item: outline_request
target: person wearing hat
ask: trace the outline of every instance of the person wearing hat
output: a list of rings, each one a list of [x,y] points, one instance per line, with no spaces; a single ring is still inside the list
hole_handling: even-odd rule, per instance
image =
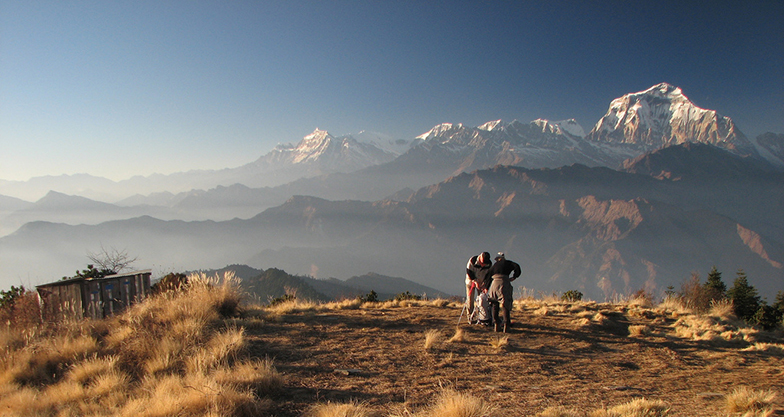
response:
[[[503,332],[508,332],[511,327],[511,312],[513,299],[513,289],[510,283],[521,275],[521,270],[520,265],[512,261],[506,259],[504,252],[499,252],[495,259],[496,262],[491,267],[488,272],[488,276],[492,279],[488,292],[488,297],[492,306],[492,312],[496,332],[502,331],[499,318],[499,307],[503,312]]]
[[[479,288],[487,288],[487,286],[483,287],[481,286],[486,282],[487,273],[492,264],[490,252],[484,252],[470,258],[466,266],[466,276],[465,280],[466,286],[466,301],[468,306],[469,316],[473,313],[475,305],[476,290]]]

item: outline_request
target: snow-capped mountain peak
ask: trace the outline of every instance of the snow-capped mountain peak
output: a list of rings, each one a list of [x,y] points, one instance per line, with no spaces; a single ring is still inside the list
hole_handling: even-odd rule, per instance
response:
[[[392,136],[380,133],[363,130],[352,136],[360,142],[373,145],[384,151],[392,153],[396,155],[401,155],[411,148],[414,141],[413,139],[406,140],[406,139],[395,138]]]
[[[478,125],[478,129],[488,131],[492,131],[500,126],[503,126],[503,122],[499,118],[499,120],[487,122],[479,126]]]
[[[316,130],[303,138],[303,139],[294,150],[295,155],[291,163],[301,163],[308,160],[315,160],[327,150],[335,138],[326,131],[316,128]]]
[[[666,97],[672,99],[687,99],[683,94],[681,89],[666,82],[663,82],[651,87],[645,91],[636,93],[637,94],[651,95],[661,97]]]
[[[350,135],[338,137],[333,136],[329,132],[317,128],[312,133],[307,135],[297,144],[279,145],[270,152],[253,163],[259,172],[278,172],[279,176],[288,178],[289,175],[308,176],[334,172],[351,172],[369,166],[388,162],[395,158],[399,153],[386,151],[376,144],[367,142],[360,142]],[[287,174],[279,174],[285,171]]]
[[[563,120],[554,122],[553,123],[559,126],[563,131],[567,133],[581,138],[585,137],[586,134],[582,126],[574,119]]]
[[[604,143],[634,145],[650,150],[666,146],[688,142],[709,143],[743,155],[758,155],[753,146],[748,140],[735,126],[731,119],[720,115],[716,111],[703,109],[693,104],[683,93],[681,89],[666,83],[660,83],[643,91],[627,94],[612,101],[606,114],[600,119],[586,138],[591,141]]]
[[[416,139],[427,140],[436,137],[443,136],[450,131],[459,129],[463,128],[463,124],[459,123],[455,125],[451,123],[442,123],[435,126],[431,130],[416,137]]]
[[[310,134],[305,136],[303,139],[304,142],[315,141],[322,141],[327,138],[332,136],[327,131],[317,128]]]

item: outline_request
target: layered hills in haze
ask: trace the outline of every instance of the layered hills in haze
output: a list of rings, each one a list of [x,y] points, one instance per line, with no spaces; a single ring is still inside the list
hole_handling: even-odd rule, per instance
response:
[[[69,197],[51,193],[36,203],[0,198],[0,211],[16,231],[0,239],[0,265],[3,277],[57,278],[85,264],[85,253],[102,245],[123,248],[149,264],[183,270],[206,269],[233,263],[259,268],[280,268],[294,274],[319,278],[359,276],[371,272],[406,279],[453,294],[460,294],[465,259],[482,251],[503,252],[523,266],[524,276],[516,284],[545,292],[578,289],[596,300],[645,289],[658,294],[669,285],[677,286],[693,272],[719,268],[730,285],[735,271],[742,268],[765,297],[784,287],[784,134],[766,134],[750,141],[728,118],[693,105],[678,87],[661,84],[613,100],[607,112],[587,134],[575,121],[489,122],[476,127],[444,123],[413,139],[396,141],[367,134],[337,138],[319,129],[295,145],[281,145],[254,162],[238,168],[156,177],[160,184],[212,184],[183,192],[175,187],[137,195],[112,204],[78,202],[90,219],[77,223],[68,210],[43,203]],[[125,184],[136,193],[144,179],[136,178]],[[8,193],[19,185],[2,182],[0,194]]]

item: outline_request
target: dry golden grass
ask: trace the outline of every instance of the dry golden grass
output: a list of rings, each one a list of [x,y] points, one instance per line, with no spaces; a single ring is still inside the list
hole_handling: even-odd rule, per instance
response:
[[[652,303],[650,299],[646,297],[634,297],[630,299],[629,299],[627,303],[626,304],[631,307],[651,308],[652,307]]]
[[[732,301],[728,299],[724,299],[719,301],[712,301],[710,310],[708,314],[710,316],[726,322],[730,321],[737,320],[737,319],[734,313]]]
[[[450,389],[445,389],[440,392],[432,405],[412,414],[405,414],[417,417],[501,417],[500,411],[489,402],[472,395]]]
[[[768,343],[758,342],[740,350],[745,351],[758,351],[765,352],[776,355],[784,355],[784,344],[778,343]]]
[[[116,369],[118,357],[114,356],[98,357],[97,355],[77,363],[73,365],[65,377],[80,384],[86,384],[98,377],[102,375],[110,372]]]
[[[245,329],[226,325],[227,319],[239,313],[240,294],[231,274],[221,279],[194,275],[185,289],[145,300],[118,316],[104,320],[63,323],[44,329],[29,337],[4,337],[5,356],[0,362],[0,407],[4,415],[47,416],[107,416],[224,415],[249,416],[260,412],[266,403],[259,397],[279,389],[282,379],[270,362],[245,359]]]
[[[664,417],[670,415],[670,408],[665,402],[658,400],[649,400],[642,398],[637,398],[626,403],[604,410],[597,410],[589,414],[592,417]]]
[[[579,318],[574,320],[573,319],[572,323],[575,327],[582,328],[590,326],[592,323],[590,319],[588,318]]]
[[[443,335],[451,331],[463,305],[443,300],[410,300],[370,303],[351,300],[322,304],[296,300],[273,307],[241,306],[233,280],[196,276],[182,293],[168,293],[135,306],[119,317],[97,322],[68,323],[52,329],[8,329],[0,333],[0,414],[12,416],[284,416],[388,416],[392,417],[538,415],[543,417],[602,416],[668,416],[671,406],[660,401],[640,399],[629,401],[629,391],[616,391],[611,387],[630,384],[673,401],[677,416],[689,408],[695,394],[683,395],[668,381],[687,374],[691,384],[702,384],[701,392],[710,391],[712,386],[732,386],[736,379],[692,367],[688,362],[703,363],[708,354],[699,347],[710,345],[732,374],[760,369],[764,377],[778,378],[769,366],[784,350],[779,338],[742,326],[719,305],[709,313],[701,316],[673,304],[651,308],[642,305],[527,299],[515,302],[517,325],[510,334],[498,335],[481,326],[460,325],[444,344]],[[750,416],[770,415],[778,404],[769,390],[727,395],[737,413]],[[283,362],[287,380],[275,369],[271,356]],[[338,368],[361,370],[351,375],[335,374]],[[596,404],[620,404],[606,409],[595,410]],[[442,384],[454,385],[456,390],[440,390]],[[497,382],[498,374],[512,379]]]
[[[649,326],[645,325],[632,325],[628,327],[629,335],[631,337],[642,337],[650,334],[651,330]]]
[[[234,385],[251,389],[257,392],[268,393],[273,393],[279,390],[284,384],[284,378],[277,372],[271,359],[267,358],[262,360],[258,359],[245,359],[230,366],[218,368],[214,373],[214,377],[218,383]]]
[[[547,306],[543,306],[538,309],[534,311],[534,314],[540,316],[548,316],[554,314],[554,310],[550,308]]]
[[[465,342],[467,339],[466,333],[464,329],[459,327],[458,326],[455,330],[455,334],[449,339],[448,338],[448,343]]]
[[[694,312],[691,308],[687,307],[681,300],[675,297],[666,297],[656,308],[656,310],[662,313],[665,313],[671,316],[676,317],[686,314],[693,314]]]
[[[446,307],[450,304],[449,300],[437,298],[429,301],[429,305],[435,307]]]
[[[434,349],[436,344],[440,341],[442,334],[440,330],[432,329],[426,331],[424,335],[425,336],[424,345],[424,349],[427,351]]]
[[[497,350],[500,350],[508,346],[509,340],[509,336],[498,336],[496,337],[492,337],[489,342],[490,346]]]
[[[355,403],[325,403],[315,405],[305,412],[304,417],[370,417],[376,415],[369,409],[363,405]]]
[[[726,321],[718,316],[712,315],[682,314],[672,326],[675,335],[680,338],[698,341],[717,342],[729,342],[742,344],[751,343],[757,343],[760,331],[752,327],[747,326],[745,323],[735,320]]]
[[[777,396],[775,392],[768,390],[755,390],[744,386],[737,388],[725,397],[726,405],[726,410],[731,413],[743,413],[749,415],[764,415],[768,413],[772,413],[772,403]]]
[[[332,302],[326,304],[328,310],[329,309],[341,310],[344,309],[355,309],[359,308],[363,305],[363,301],[357,298],[352,299],[348,299],[340,301]]]
[[[576,410],[559,406],[555,407],[549,407],[537,415],[537,417],[581,417],[585,415]]]

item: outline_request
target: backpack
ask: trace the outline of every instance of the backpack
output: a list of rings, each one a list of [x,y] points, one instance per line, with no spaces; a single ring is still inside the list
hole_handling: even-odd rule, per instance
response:
[[[475,307],[476,313],[475,317],[477,321],[482,322],[490,322],[492,318],[491,308],[487,293],[479,290],[475,302]]]

